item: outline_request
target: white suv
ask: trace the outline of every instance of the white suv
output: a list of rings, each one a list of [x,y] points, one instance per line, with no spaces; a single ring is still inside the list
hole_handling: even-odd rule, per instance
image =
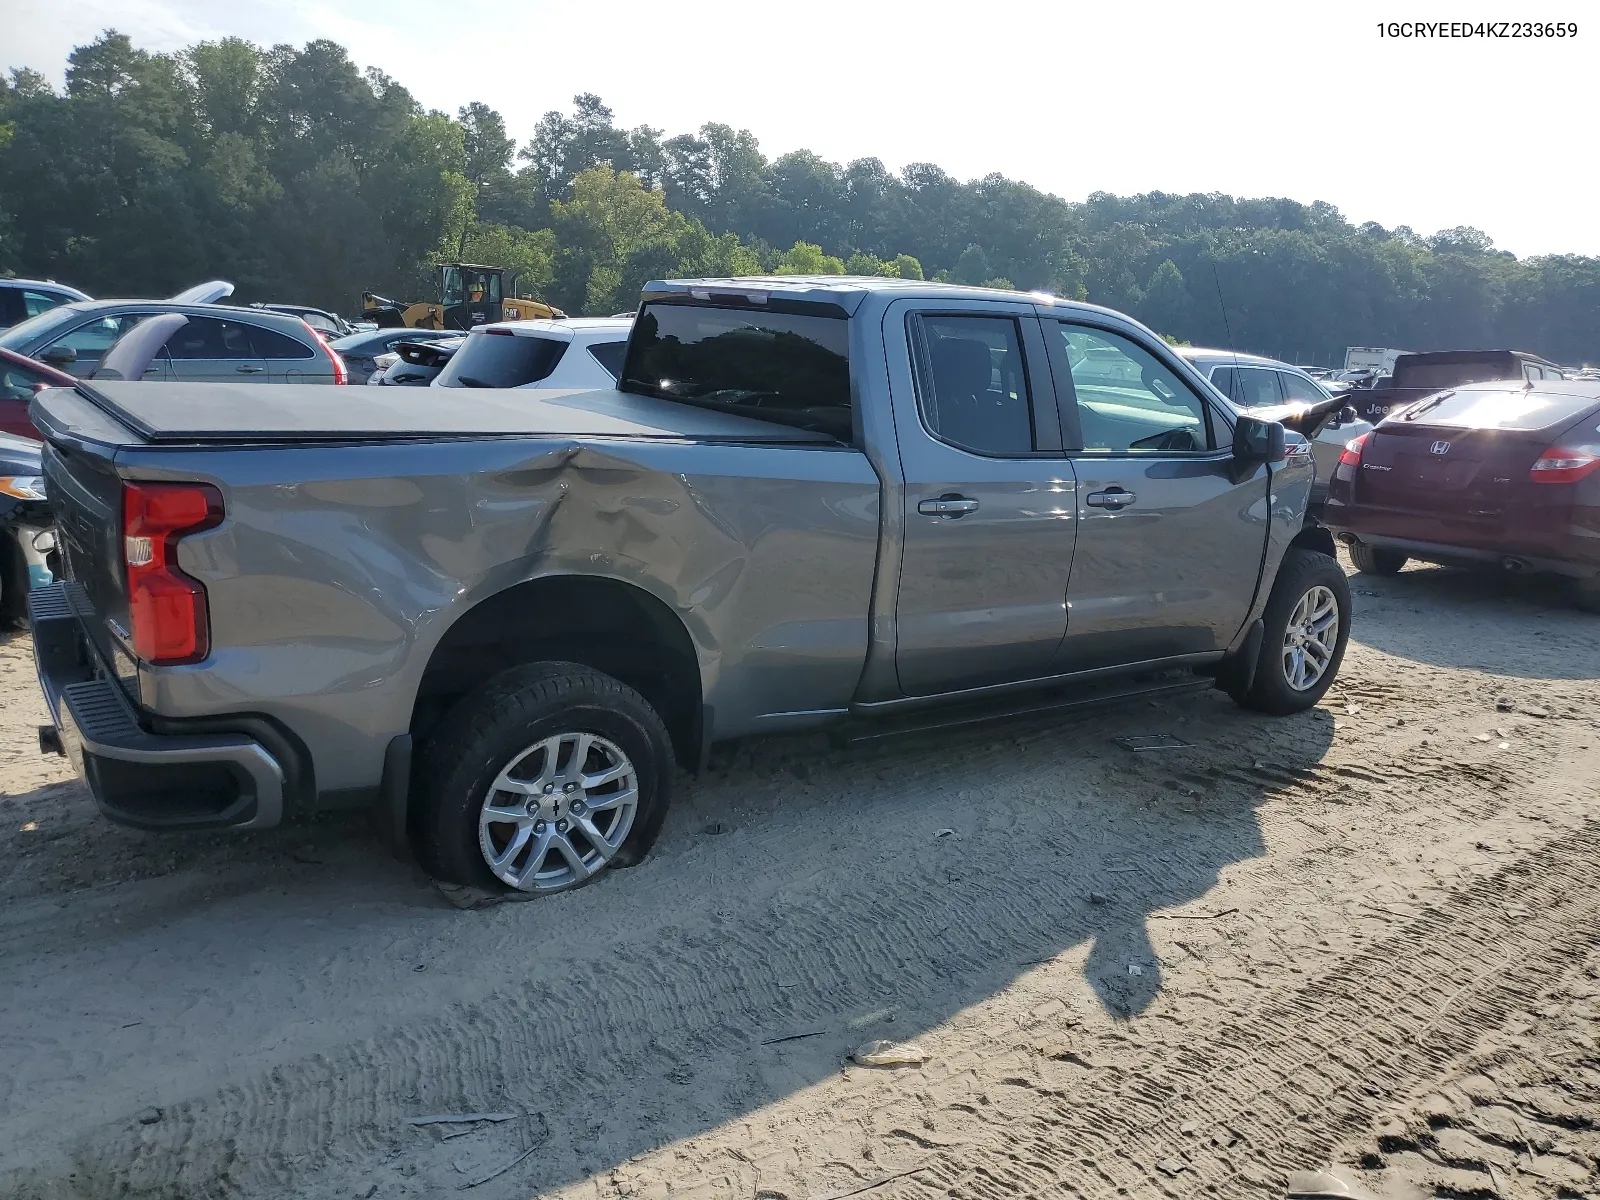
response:
[[[493,323],[473,330],[430,386],[438,387],[532,388],[541,390],[613,388],[620,371],[633,318],[608,317],[529,320]]]

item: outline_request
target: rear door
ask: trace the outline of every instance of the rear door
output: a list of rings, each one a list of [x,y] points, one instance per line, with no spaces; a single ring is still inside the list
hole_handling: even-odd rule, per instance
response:
[[[911,375],[891,374],[892,408],[903,476],[903,552],[896,606],[898,679],[907,695],[927,695],[1050,675],[1066,622],[1066,596],[1077,521],[1072,466],[1062,450],[1046,350],[1031,305],[952,302],[928,309],[904,302],[891,305],[883,327],[889,347],[908,347]]]
[[[243,321],[205,316],[190,316],[186,324],[174,332],[166,344],[173,380],[185,382],[217,382],[266,381],[268,370],[267,361],[256,353],[251,342],[251,327]]]
[[[1226,649],[1242,626],[1255,593],[1269,528],[1269,470],[1260,466],[1242,473],[1231,453],[1231,426],[1158,350],[1126,333],[1073,320],[1045,320],[1063,411],[1063,432],[1071,446],[1078,491],[1078,534],[1070,584],[1067,629],[1058,657],[1059,671],[1082,670]],[[1277,393],[1276,373],[1261,371],[1272,388]]]

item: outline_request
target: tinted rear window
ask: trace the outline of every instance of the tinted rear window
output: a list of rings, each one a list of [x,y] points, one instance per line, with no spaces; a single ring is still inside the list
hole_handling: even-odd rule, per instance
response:
[[[1575,420],[1596,403],[1592,397],[1562,395],[1519,389],[1511,392],[1463,390],[1423,400],[1391,415],[1391,422],[1474,429],[1496,429],[1512,431],[1534,431],[1559,428]]]
[[[1441,389],[1474,382],[1522,378],[1521,361],[1508,358],[1474,362],[1408,363],[1402,360],[1396,364],[1394,385],[1398,387]]]
[[[288,335],[253,325],[250,329],[250,338],[252,346],[258,356],[270,359],[307,359],[315,357],[315,351],[309,346]]]
[[[621,375],[627,345],[626,340],[593,344],[587,350],[615,380]]]
[[[657,303],[643,306],[628,344],[621,385],[622,389],[826,433],[849,442],[852,430],[846,319],[743,309]]]
[[[549,376],[567,348],[569,342],[533,336],[521,336],[507,332],[482,331],[471,333],[438,377],[439,386],[510,388],[538,382]]]

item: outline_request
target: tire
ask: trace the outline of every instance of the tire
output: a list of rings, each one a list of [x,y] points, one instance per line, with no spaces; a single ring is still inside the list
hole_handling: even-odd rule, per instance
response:
[[[0,629],[9,629],[22,626],[26,622],[29,579],[26,561],[13,533],[9,530],[0,530]]]
[[[672,759],[670,739],[657,713],[636,691],[612,677],[576,663],[546,662],[513,668],[495,677],[450,710],[424,746],[410,829],[419,864],[440,880],[494,890],[552,893],[585,884],[610,867],[625,867],[640,861],[658,836],[671,797]]]
[[[1230,694],[1242,707],[1275,715],[1286,715],[1310,709],[1320,700],[1336,678],[1348,642],[1351,609],[1348,579],[1336,560],[1328,555],[1292,547],[1284,557],[1263,615],[1264,635],[1254,679],[1248,688],[1230,688]],[[1313,616],[1320,609],[1323,598],[1333,603],[1332,620],[1318,638],[1304,637],[1305,620],[1291,628],[1291,620]],[[1297,669],[1293,651],[1299,647],[1302,661],[1317,661],[1314,644],[1328,649],[1320,674],[1308,683],[1290,678]],[[1333,647],[1325,647],[1328,633],[1335,635]]]
[[[1395,550],[1373,547],[1358,542],[1346,546],[1353,564],[1361,573],[1387,576],[1398,574],[1407,563],[1408,557],[1403,553]]]
[[[1575,602],[1578,609],[1584,612],[1600,614],[1600,576],[1594,576],[1577,582],[1575,589]]]

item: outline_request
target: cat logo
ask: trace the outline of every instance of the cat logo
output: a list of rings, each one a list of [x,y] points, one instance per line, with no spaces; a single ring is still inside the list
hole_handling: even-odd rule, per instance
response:
[[[1435,455],[1442,455],[1448,453],[1451,447],[1450,441],[1435,441],[1430,448],[1430,452]]]

